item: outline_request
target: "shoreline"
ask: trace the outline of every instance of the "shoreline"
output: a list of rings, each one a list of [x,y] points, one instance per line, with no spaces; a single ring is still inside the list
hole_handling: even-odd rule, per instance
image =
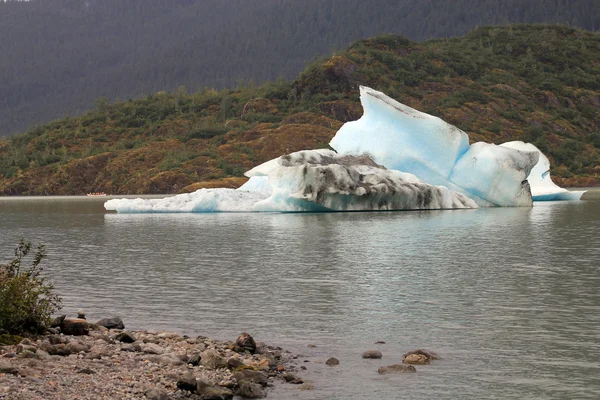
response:
[[[59,335],[52,327],[49,333],[33,338],[22,339],[18,344],[0,346],[0,400],[100,399],[127,398],[158,400],[175,399],[231,399],[234,395],[244,398],[264,398],[270,389],[279,384],[297,384],[299,389],[313,389],[311,384],[294,375],[298,369],[292,364],[298,356],[288,351],[262,343],[256,343],[250,335],[244,333],[234,341],[222,341],[202,336],[192,337],[171,332],[144,330],[109,329],[77,320],[65,320],[65,322],[74,321],[75,330],[63,329]],[[88,325],[89,331],[78,331],[77,324]],[[63,332],[78,333],[69,336]]]

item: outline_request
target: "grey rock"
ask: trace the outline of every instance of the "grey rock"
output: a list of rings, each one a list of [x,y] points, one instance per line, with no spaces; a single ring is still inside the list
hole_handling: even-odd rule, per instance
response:
[[[130,352],[141,352],[142,350],[141,346],[139,344],[135,343],[132,343],[128,344],[123,344],[120,349],[121,351]]]
[[[17,344],[16,350],[17,354],[27,351],[34,353],[38,350],[37,349],[35,346],[23,344],[22,343],[18,345]],[[29,343],[31,343],[30,340]]]
[[[97,322],[96,321],[96,325],[102,326],[108,329],[125,329],[124,323],[120,317],[113,317],[111,318],[106,318],[102,319]]]
[[[196,391],[197,387],[197,381],[193,374],[191,372],[187,372],[179,376],[179,377],[176,384],[178,389],[182,390],[193,391],[191,392]]]
[[[46,345],[42,345],[42,349],[46,351],[49,355],[54,356],[67,356],[71,354],[66,350],[66,349],[64,344],[58,344],[54,345],[48,344],[44,344]]]
[[[85,358],[88,359],[92,360],[97,359],[102,359],[102,357],[104,357],[108,356],[108,354],[105,350],[95,349],[93,350],[92,350],[87,354],[86,354]]]
[[[169,397],[167,392],[161,389],[155,388],[145,391],[145,395],[148,400],[169,400]]]
[[[39,372],[33,369],[29,368],[21,368],[20,367],[18,375],[26,378],[33,379],[40,378],[41,376]]]
[[[256,351],[256,347],[257,349],[256,343],[252,336],[245,332],[238,337],[235,344],[244,350],[249,352],[253,355]]]
[[[290,373],[284,373],[282,376],[287,383],[296,384],[300,384],[304,383],[302,379]]]
[[[44,365],[41,361],[34,359],[30,360],[25,364],[25,365],[30,368],[41,370],[44,369]]]
[[[36,353],[29,350],[25,350],[18,354],[18,357],[26,359],[37,358],[37,354]]]
[[[38,349],[36,352],[36,358],[41,359],[39,360],[44,360],[49,358],[50,357],[48,353],[44,350],[42,349]]]
[[[82,353],[86,353],[90,351],[90,346],[84,343],[78,342],[71,342],[65,345],[65,350],[70,354]]]
[[[220,355],[216,350],[207,350],[201,353],[201,365],[209,369],[215,369],[224,368],[228,365],[226,360],[222,357]]]
[[[382,353],[378,350],[370,350],[363,352],[362,357],[364,359],[381,359],[382,357]]]
[[[201,361],[201,354],[199,353],[195,353],[188,358],[187,363],[192,365],[195,366],[199,365]]]
[[[239,382],[243,381],[247,381],[258,384],[263,386],[267,386],[268,382],[268,376],[264,372],[247,369],[244,369],[233,374],[234,379]]]
[[[123,331],[114,336],[114,340],[115,340],[126,343],[133,343],[137,340],[136,339],[132,332],[127,331]]]
[[[232,357],[227,360],[227,368],[231,370],[233,370],[245,364],[241,361],[241,360],[237,358]]]
[[[166,365],[170,365],[177,366],[185,364],[185,362],[181,360],[178,356],[174,355],[158,355],[156,356],[151,358],[151,361],[161,364]]]
[[[0,361],[0,373],[16,375],[19,373],[19,369],[11,365],[11,364]]]
[[[229,389],[218,386],[212,385],[208,383],[198,379],[197,383],[196,392],[202,400],[229,400],[233,399],[233,392]]]
[[[409,356],[412,355],[417,355],[424,356],[427,360],[428,362],[432,360],[440,360],[441,358],[438,354],[432,351],[425,349],[416,349],[406,353],[403,355],[403,359],[405,359]]]
[[[241,380],[243,381],[238,381],[238,385],[235,391],[235,394],[243,398],[256,399],[263,398],[267,396],[262,386],[256,383],[246,380]]]
[[[395,373],[399,373],[416,372],[416,368],[415,367],[411,365],[401,364],[395,364],[393,365],[380,367],[378,370],[378,373],[383,375],[386,374]]]
[[[144,353],[158,355],[164,354],[165,351],[160,345],[152,343],[147,343],[143,345],[142,350]]]
[[[336,366],[340,364],[339,360],[337,358],[331,357],[326,361],[326,365],[331,366]]]
[[[55,345],[65,343],[67,342],[66,338],[56,335],[50,335],[52,336],[48,336],[48,341],[49,339],[50,344]]]
[[[83,374],[87,374],[89,375],[98,373],[96,371],[88,368],[84,368],[79,370],[76,372]]]

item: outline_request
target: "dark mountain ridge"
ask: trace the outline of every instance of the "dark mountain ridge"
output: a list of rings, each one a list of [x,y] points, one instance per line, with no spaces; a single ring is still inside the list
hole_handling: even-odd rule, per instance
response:
[[[106,101],[97,101],[96,110],[75,118],[67,118],[37,127],[0,144],[0,195],[75,194],[103,191],[107,193],[174,193],[206,187],[225,186],[235,187],[244,182],[243,172],[262,162],[293,151],[325,147],[344,122],[359,118],[362,112],[358,98],[358,85],[365,85],[377,89],[414,108],[440,117],[467,132],[471,140],[498,143],[514,140],[533,141],[551,160],[553,180],[564,186],[592,186],[600,183],[600,33],[553,25],[513,25],[478,28],[463,37],[415,42],[399,36],[387,35],[355,42],[347,49],[311,64],[292,81],[282,79],[259,86],[248,84],[221,91],[206,89],[189,95],[182,87],[174,93],[161,92],[138,99],[111,104]]]
[[[0,1],[0,136],[6,136],[38,123],[90,110],[98,97],[126,100],[162,90],[173,91],[184,85],[191,93],[205,87],[232,88],[241,80],[259,83],[282,76],[292,80],[316,54],[330,54],[333,48],[345,48],[351,41],[385,33],[399,34],[415,40],[461,35],[479,25],[514,23],[562,23],[594,31],[600,27],[600,8],[598,0],[461,0],[424,0],[417,2],[410,0],[124,0],[33,0],[28,2]]]

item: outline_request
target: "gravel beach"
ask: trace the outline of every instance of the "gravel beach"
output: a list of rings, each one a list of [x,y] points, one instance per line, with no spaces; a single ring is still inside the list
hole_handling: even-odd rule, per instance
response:
[[[251,336],[245,333],[234,341],[220,341],[200,336],[190,337],[168,332],[128,331],[121,329],[110,329],[80,320],[65,320],[61,326],[62,333],[57,329],[51,334],[20,340],[18,344],[0,346],[0,399],[13,400],[88,399],[203,399],[262,398],[266,396],[270,388],[277,384],[296,384],[301,386],[305,383],[294,374],[297,369],[289,362],[298,356],[278,348],[255,342]],[[78,335],[65,335],[65,330]],[[84,330],[69,330],[78,326]]]

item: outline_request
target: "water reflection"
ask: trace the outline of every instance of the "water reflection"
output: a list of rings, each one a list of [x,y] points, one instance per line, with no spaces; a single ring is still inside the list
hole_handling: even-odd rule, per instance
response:
[[[65,298],[66,311],[73,313],[78,306],[88,308],[92,318],[119,313],[131,327],[171,329],[230,338],[247,329],[261,340],[292,346],[323,360],[332,355],[342,359],[341,368],[333,369],[311,362],[308,375],[316,382],[317,391],[276,393],[274,398],[330,399],[340,390],[345,398],[365,398],[374,393],[383,398],[394,398],[400,390],[409,398],[597,398],[600,394],[598,377],[600,306],[598,264],[600,257],[600,203],[542,203],[532,208],[507,208],[451,211],[312,214],[153,214],[123,215],[102,213],[89,203],[8,205],[0,201],[0,245],[7,250],[20,237],[43,241],[50,251],[52,277]],[[362,350],[373,347],[375,340],[384,340],[385,363],[397,363],[402,352],[411,347],[430,347],[444,354],[446,360],[431,366],[410,377],[380,377],[375,372],[380,363],[366,364],[359,356]],[[306,343],[318,344],[317,349],[306,350]]]

